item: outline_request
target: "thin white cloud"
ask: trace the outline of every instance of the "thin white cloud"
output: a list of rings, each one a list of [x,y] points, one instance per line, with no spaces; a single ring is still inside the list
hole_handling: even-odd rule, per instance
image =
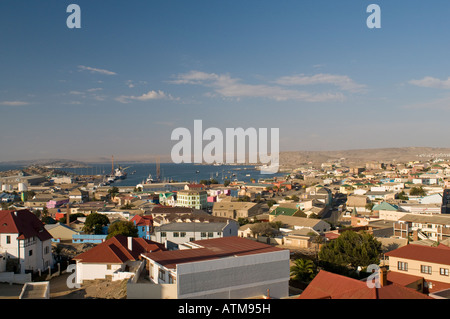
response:
[[[108,70],[95,68],[81,65],[80,65],[77,67],[81,70],[91,71],[89,72],[93,73],[97,73],[107,75],[114,75],[118,74],[114,72]]]
[[[156,100],[161,99],[178,100],[178,99],[160,90],[156,91],[153,90],[139,96],[127,96],[123,95],[116,98],[116,100],[122,103],[127,103],[131,102],[131,100],[143,101]]]
[[[408,82],[411,84],[417,86],[430,88],[445,89],[450,89],[450,76],[449,78],[445,80],[441,80],[430,76],[427,76],[422,79],[418,80],[412,80]]]
[[[11,106],[20,106],[29,105],[29,103],[28,102],[20,101],[2,101],[1,103],[0,101],[0,105]]]
[[[319,93],[289,89],[282,86],[293,85],[300,85],[300,78],[286,77],[278,79],[275,83],[280,85],[266,84],[247,84],[236,78],[232,78],[229,74],[221,74],[209,73],[198,71],[191,71],[187,73],[176,75],[174,80],[169,81],[169,83],[176,84],[184,84],[199,85],[212,88],[215,92],[207,92],[204,96],[215,96],[218,94],[226,98],[236,98],[238,99],[247,97],[266,98],[281,101],[294,100],[312,102],[337,101],[342,101],[346,98],[342,92],[321,92]],[[316,83],[317,84],[330,83],[338,86],[341,90],[352,91],[360,90],[363,86],[357,84],[347,77],[330,77],[319,77],[311,79],[309,82],[303,79],[303,85]]]
[[[352,92],[361,92],[366,89],[366,85],[359,84],[354,81],[349,77],[345,75],[322,74],[318,74],[311,76],[306,76],[302,74],[301,75],[289,76],[281,77],[274,82],[280,85],[291,86],[321,85],[327,84],[336,86],[342,90]]]
[[[70,91],[69,94],[74,95],[85,95],[85,93],[84,92],[76,91],[72,90],[74,91]]]
[[[89,92],[94,92],[103,90],[103,88],[92,88],[87,90]]]

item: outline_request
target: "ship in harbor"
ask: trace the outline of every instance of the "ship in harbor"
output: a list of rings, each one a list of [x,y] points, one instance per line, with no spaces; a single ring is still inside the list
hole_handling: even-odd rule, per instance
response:
[[[111,174],[106,176],[106,180],[107,184],[113,183],[118,180],[122,180],[126,179],[127,175],[126,169],[129,167],[123,168],[119,165],[116,169],[114,166],[114,158],[112,155],[112,167]]]
[[[151,172],[148,176],[145,181],[142,182],[143,185],[148,184],[160,183],[161,181],[161,175],[160,170],[161,172],[160,165],[160,161],[158,157],[156,165],[156,176],[154,179],[151,174]]]

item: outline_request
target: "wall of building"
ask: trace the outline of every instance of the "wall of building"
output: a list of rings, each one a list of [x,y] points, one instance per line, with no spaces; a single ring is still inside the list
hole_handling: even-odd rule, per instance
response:
[[[270,295],[275,298],[288,297],[289,267],[289,250],[282,250],[282,251],[244,256],[224,258],[216,260],[182,264],[177,266],[177,274],[178,298],[182,299],[199,298],[232,298],[236,299],[253,297],[267,294],[267,290],[270,289]]]
[[[443,268],[450,272],[450,265],[445,265],[428,262],[424,261],[420,261],[401,258],[390,256],[389,259],[389,270],[401,273],[417,276],[423,277],[427,282],[431,282],[436,281],[445,283],[450,284],[450,275],[440,275],[440,268]],[[408,270],[406,271],[398,269],[398,261],[402,262],[406,262],[408,265]],[[431,274],[421,272],[421,267],[422,265],[431,267]]]
[[[76,267],[76,279],[77,283],[81,284],[85,280],[106,279],[106,276],[113,276],[113,273],[117,270],[122,269],[122,264],[111,264],[109,270],[107,264],[87,263],[83,263],[77,262]]]

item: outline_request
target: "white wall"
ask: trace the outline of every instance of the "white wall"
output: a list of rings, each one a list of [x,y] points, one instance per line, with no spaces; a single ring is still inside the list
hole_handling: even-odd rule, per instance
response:
[[[20,258],[21,268],[21,272],[24,273],[26,269],[36,271],[40,270],[44,271],[48,269],[48,266],[53,267],[53,261],[51,245],[51,239],[42,242],[36,237],[25,240],[20,240],[20,249],[19,246],[19,242],[17,239],[18,234],[10,233],[0,234],[0,252],[4,252],[12,258]],[[7,243],[7,237],[10,236],[10,244]]]
[[[182,264],[177,266],[178,299],[199,298],[231,298],[236,299],[253,297],[267,294],[267,289],[270,289],[270,295],[275,298],[288,297],[289,267],[289,250],[281,250],[281,251],[243,256],[223,258],[216,260],[198,262]]]
[[[76,268],[76,282],[80,284],[85,280],[105,279],[107,275],[113,276],[114,272],[117,270],[122,269],[122,264],[111,264],[111,269],[107,269],[107,264],[88,263],[84,263],[77,261]]]

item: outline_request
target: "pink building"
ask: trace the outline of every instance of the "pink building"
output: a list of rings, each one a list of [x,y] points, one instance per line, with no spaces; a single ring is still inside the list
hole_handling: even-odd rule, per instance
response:
[[[69,198],[58,198],[50,200],[49,200],[46,205],[46,206],[48,209],[60,207],[60,206],[68,203],[69,202]]]

